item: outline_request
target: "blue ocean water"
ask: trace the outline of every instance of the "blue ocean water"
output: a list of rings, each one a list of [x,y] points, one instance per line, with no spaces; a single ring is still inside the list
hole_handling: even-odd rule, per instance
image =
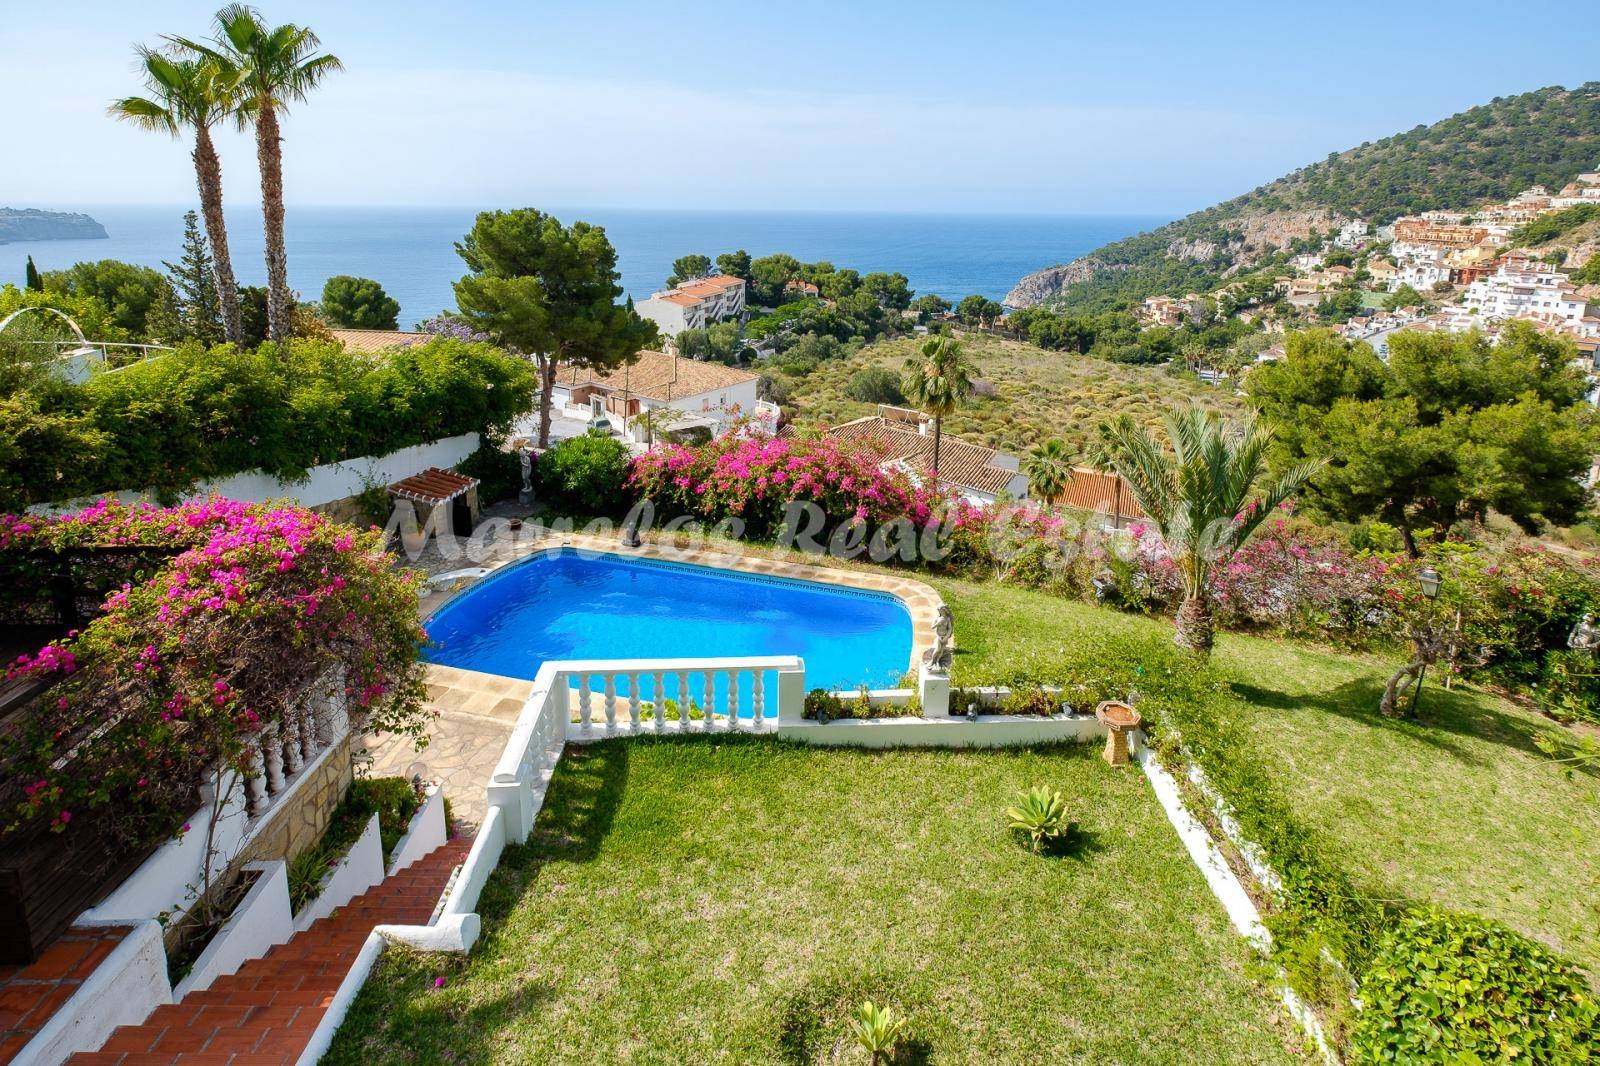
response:
[[[425,625],[438,647],[428,649],[427,659],[444,665],[532,680],[541,664],[551,660],[717,656],[800,655],[805,663],[807,688],[887,687],[907,670],[911,647],[911,620],[903,604],[888,595],[670,562],[587,556],[567,551],[544,554],[507,568],[445,604]],[[676,679],[669,679],[666,695],[677,698]],[[691,696],[699,698],[698,680],[691,678]]]
[[[743,248],[757,256],[786,251],[805,261],[828,259],[843,269],[902,271],[918,292],[933,292],[953,300],[974,292],[999,301],[1024,274],[1080,255],[1102,244],[1156,226],[1167,219],[1147,216],[997,215],[681,211],[550,208],[564,222],[581,219],[603,225],[617,249],[624,287],[637,300],[662,287],[674,258],[691,253],[714,255]],[[317,299],[328,276],[346,274],[376,278],[400,304],[402,328],[454,304],[451,283],[464,272],[453,246],[470,227],[477,211],[464,208],[338,208],[289,206],[286,228],[291,285],[309,299]],[[86,211],[106,226],[109,240],[23,242],[0,245],[0,282],[22,283],[26,258],[31,254],[41,270],[58,269],[83,260],[111,258],[157,267],[179,255],[184,207],[75,205],[59,209]],[[260,212],[253,209],[228,210],[230,245],[237,275],[245,285],[265,283]]]

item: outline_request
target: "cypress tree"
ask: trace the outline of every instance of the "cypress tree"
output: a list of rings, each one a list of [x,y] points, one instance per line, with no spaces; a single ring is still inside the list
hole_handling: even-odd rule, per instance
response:
[[[30,254],[27,258],[25,274],[25,285],[28,290],[42,292],[44,288],[41,276]]]

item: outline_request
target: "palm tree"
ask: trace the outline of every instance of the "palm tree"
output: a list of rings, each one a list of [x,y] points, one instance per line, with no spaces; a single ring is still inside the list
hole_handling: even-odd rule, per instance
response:
[[[974,367],[966,358],[959,343],[948,335],[931,336],[921,347],[919,355],[906,359],[903,375],[903,390],[907,400],[934,418],[934,443],[930,475],[931,482],[937,484],[943,420],[972,394]]]
[[[278,115],[292,102],[304,101],[327,75],[344,69],[341,61],[333,55],[317,53],[321,42],[312,30],[291,23],[269,28],[257,10],[244,4],[229,4],[217,12],[215,46],[175,37],[169,39],[179,46],[236,70],[241,94],[249,104],[237,112],[241,125],[254,124],[261,184],[268,283],[268,338],[279,341],[290,336],[294,297],[288,285],[285,244],[281,138]]]
[[[1264,475],[1272,433],[1252,416],[1229,422],[1196,406],[1168,414],[1165,423],[1168,441],[1165,446],[1130,420],[1113,421],[1103,432],[1104,458],[1111,471],[1124,479],[1177,565],[1183,582],[1184,597],[1176,618],[1175,644],[1207,654],[1213,645],[1214,629],[1208,585],[1211,571],[1242,544],[1266,516],[1297,491],[1320,465],[1313,462],[1294,467],[1253,496],[1255,485]]]
[[[1036,445],[1023,460],[1022,469],[1028,478],[1030,491],[1046,504],[1058,503],[1073,478],[1073,456],[1067,445],[1061,439],[1051,439]]]
[[[222,202],[221,165],[209,130],[234,112],[237,102],[236,71],[207,57],[187,58],[169,56],[141,46],[137,51],[150,96],[131,96],[112,102],[107,111],[115,118],[177,138],[186,127],[194,130],[193,156],[201,207],[211,251],[225,338],[236,344],[242,340],[242,319],[237,284],[232,268]]]

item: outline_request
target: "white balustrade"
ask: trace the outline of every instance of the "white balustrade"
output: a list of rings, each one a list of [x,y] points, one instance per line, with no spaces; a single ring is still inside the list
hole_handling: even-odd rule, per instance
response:
[[[348,733],[349,723],[343,690],[343,673],[341,669],[330,672],[311,686],[301,706],[287,709],[282,718],[269,723],[245,742],[243,764],[246,770],[244,784],[246,808],[250,818],[258,818],[269,810],[276,798],[292,787],[304,769]]]

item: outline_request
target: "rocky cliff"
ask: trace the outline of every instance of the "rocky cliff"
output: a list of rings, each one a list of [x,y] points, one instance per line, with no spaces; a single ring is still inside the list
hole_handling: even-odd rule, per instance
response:
[[[103,225],[86,214],[47,211],[35,209],[0,208],[0,243],[39,240],[102,239],[109,237]]]

